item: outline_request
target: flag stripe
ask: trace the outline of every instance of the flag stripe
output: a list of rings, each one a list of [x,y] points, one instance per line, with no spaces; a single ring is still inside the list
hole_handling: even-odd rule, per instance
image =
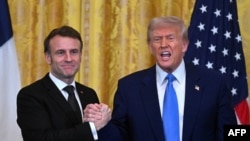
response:
[[[11,26],[10,14],[9,13],[7,0],[1,0],[0,5],[1,10],[0,19],[1,23],[0,21],[0,38],[1,36],[0,41],[0,47],[8,40],[13,36],[13,34]]]
[[[21,133],[16,121],[17,118],[16,113],[16,97],[18,92],[21,87],[21,84],[18,64],[17,60],[15,44],[14,42],[12,28],[10,19],[10,15],[9,13],[7,0],[1,0],[0,3],[0,10],[1,8],[0,17],[0,72],[0,87],[1,85],[0,92],[0,111],[1,115],[0,122],[0,134],[1,140],[6,141],[20,141],[22,140]]]

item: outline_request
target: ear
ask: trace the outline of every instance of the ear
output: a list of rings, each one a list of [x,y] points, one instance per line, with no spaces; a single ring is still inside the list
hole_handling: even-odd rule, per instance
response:
[[[47,64],[51,64],[51,59],[52,61],[50,54],[49,53],[45,53],[45,59],[47,63]]]
[[[187,50],[189,42],[187,41],[183,41],[182,51],[184,54]]]
[[[152,55],[153,55],[153,49],[151,48],[153,48],[150,42],[149,41],[148,46],[149,50]]]

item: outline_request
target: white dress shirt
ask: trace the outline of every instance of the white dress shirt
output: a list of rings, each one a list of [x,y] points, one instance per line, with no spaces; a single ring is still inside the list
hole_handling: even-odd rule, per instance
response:
[[[178,67],[172,74],[175,76],[176,80],[176,81],[173,82],[173,86],[175,90],[177,97],[178,102],[179,118],[180,140],[182,140],[182,135],[183,121],[184,109],[185,95],[186,77],[186,73],[184,61],[183,59],[181,63]],[[163,107],[163,103],[165,91],[167,84],[167,80],[165,79],[168,74],[167,72],[166,72],[162,69],[156,64],[156,78],[158,94],[159,103],[161,114],[162,116]]]

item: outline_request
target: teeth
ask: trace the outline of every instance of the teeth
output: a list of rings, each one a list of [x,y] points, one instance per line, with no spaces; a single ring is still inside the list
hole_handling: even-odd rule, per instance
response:
[[[161,53],[164,55],[171,54],[169,52],[165,52]]]
[[[162,51],[161,56],[170,56],[170,52],[166,51],[164,52],[163,53]]]
[[[170,54],[170,51],[163,51],[164,54]]]

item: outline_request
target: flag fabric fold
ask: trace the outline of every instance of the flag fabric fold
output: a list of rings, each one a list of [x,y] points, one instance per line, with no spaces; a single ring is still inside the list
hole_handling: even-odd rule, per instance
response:
[[[1,0],[0,3],[0,7],[1,11],[0,16],[0,79],[0,98],[0,114],[1,112],[0,121],[0,134],[1,140],[6,141],[20,141],[22,140],[21,133],[16,121],[16,97],[18,92],[21,87],[21,83],[19,70],[16,52],[15,44],[14,42],[12,29],[10,17],[7,0]]]
[[[233,98],[233,104],[235,108],[236,115],[238,119],[239,124],[250,124],[249,117],[249,105],[247,101],[248,99],[248,89],[246,72],[245,61],[242,46],[242,40],[238,23],[237,6],[236,0],[196,0],[194,8],[190,22],[189,31],[189,39],[190,41],[189,46],[184,58],[187,62],[191,62],[195,65],[205,66],[209,69],[213,69],[218,71],[222,74],[226,76],[227,82]]]

